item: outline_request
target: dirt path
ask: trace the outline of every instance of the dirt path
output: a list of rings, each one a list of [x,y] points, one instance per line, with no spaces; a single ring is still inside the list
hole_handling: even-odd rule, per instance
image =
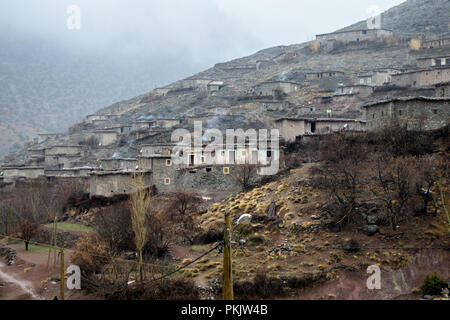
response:
[[[0,260],[0,300],[53,300],[55,296],[59,296],[60,292],[60,285],[59,278],[60,276],[59,263],[54,267],[52,255],[50,267],[47,271],[48,253],[44,252],[26,252],[23,247],[23,244],[13,244],[7,246],[17,250],[17,256],[13,265],[9,266],[5,265],[4,261]],[[74,291],[66,290],[65,295],[66,300],[74,300],[95,299],[95,297],[86,296],[83,291],[75,290]],[[65,255],[65,268],[69,266],[70,253]]]
[[[23,279],[19,279],[6,273],[6,265],[2,262],[0,262],[0,283],[2,284],[0,287],[0,300],[39,300],[42,298],[34,292],[32,283]]]

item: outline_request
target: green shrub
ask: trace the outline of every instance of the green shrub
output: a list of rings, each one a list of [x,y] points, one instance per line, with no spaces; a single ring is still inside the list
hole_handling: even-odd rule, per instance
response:
[[[424,282],[421,287],[421,291],[424,296],[427,295],[440,295],[443,288],[445,288],[447,285],[446,281],[442,278],[435,272],[433,275],[427,275],[425,278]]]

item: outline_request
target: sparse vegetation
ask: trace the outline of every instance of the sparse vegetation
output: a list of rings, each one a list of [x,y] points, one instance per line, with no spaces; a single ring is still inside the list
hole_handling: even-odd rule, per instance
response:
[[[426,276],[422,285],[420,289],[423,296],[428,295],[440,295],[442,291],[442,289],[447,287],[447,285],[446,281],[442,278],[435,272],[434,274]]]

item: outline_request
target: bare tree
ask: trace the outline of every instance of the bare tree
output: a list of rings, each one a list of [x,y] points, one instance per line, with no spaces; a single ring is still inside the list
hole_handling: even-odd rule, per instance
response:
[[[170,193],[170,201],[166,211],[172,217],[172,221],[179,231],[179,234],[192,245],[196,236],[196,232],[200,231],[201,228],[195,224],[195,216],[201,209],[201,207],[204,202],[201,196],[195,192],[180,190]]]
[[[378,160],[375,169],[374,177],[376,184],[371,190],[378,200],[383,202],[388,214],[391,227],[395,231],[399,217],[403,216],[405,213],[408,201],[413,197],[417,167],[414,159],[408,158],[393,158],[382,155],[378,157]]]
[[[147,214],[150,208],[151,198],[149,190],[146,186],[144,182],[144,178],[143,174],[136,173],[134,177],[136,192],[131,195],[130,200],[130,206],[132,227],[134,234],[135,243],[137,251],[138,251],[139,259],[140,281],[143,282],[143,272],[142,268],[143,262],[143,249],[147,241]]]
[[[235,182],[241,187],[243,191],[247,191],[252,188],[252,183],[257,174],[259,166],[255,164],[253,164],[246,162],[248,163],[243,164],[239,164],[234,167],[234,172],[233,170],[232,176]]]

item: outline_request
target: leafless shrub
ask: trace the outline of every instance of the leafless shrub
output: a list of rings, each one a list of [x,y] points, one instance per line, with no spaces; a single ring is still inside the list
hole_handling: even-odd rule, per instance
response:
[[[357,204],[362,194],[363,189],[362,186],[367,183],[364,168],[360,163],[366,159],[366,154],[364,145],[360,143],[352,137],[342,134],[338,134],[329,137],[329,139],[322,142],[320,146],[321,159],[323,160],[323,166],[315,170],[316,178],[316,184],[327,191],[330,195],[339,205],[340,211],[336,216],[336,223],[340,225],[353,221],[356,211]]]
[[[409,203],[415,193],[416,180],[418,177],[416,173],[418,162],[413,158],[393,158],[382,155],[378,157],[374,170],[373,178],[375,183],[375,187],[371,189],[372,193],[376,196],[376,200],[381,200],[388,213],[390,224],[395,231],[399,217],[404,216],[407,211]]]
[[[78,265],[82,271],[83,275],[88,276],[98,273],[102,272],[103,268],[110,260],[110,254],[108,250],[108,245],[102,241],[98,235],[94,234],[91,234],[79,239],[76,244],[70,260],[72,264]]]
[[[94,223],[97,232],[103,241],[108,244],[109,248],[114,255],[118,254],[123,251],[130,250],[134,250],[134,238],[131,223],[131,214],[129,206],[127,202],[122,202],[113,206],[109,206],[102,209],[94,216]]]
[[[234,171],[232,173],[232,177],[235,182],[240,186],[243,191],[247,191],[252,188],[254,180],[257,174],[259,166],[255,164],[247,163],[243,164],[239,164],[234,167]]]

